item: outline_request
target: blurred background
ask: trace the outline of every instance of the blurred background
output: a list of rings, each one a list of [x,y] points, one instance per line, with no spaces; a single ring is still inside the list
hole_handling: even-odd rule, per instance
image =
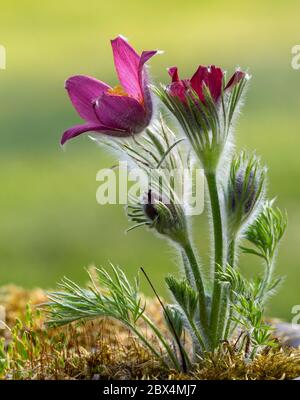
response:
[[[278,205],[288,210],[289,222],[287,234],[281,246],[277,267],[278,273],[286,276],[286,281],[280,292],[269,305],[268,314],[291,319],[291,306],[300,303],[299,285],[300,273],[300,183],[300,71],[291,68],[291,48],[299,42],[300,1],[254,0],[250,2],[230,1],[171,0],[84,1],[58,0],[39,2],[32,0],[2,2],[0,13],[0,44],[5,46],[7,53],[7,69],[0,72],[0,216],[0,285],[12,283],[30,288],[38,286],[46,288],[52,287],[65,275],[82,283],[87,280],[84,268],[92,264],[104,267],[110,261],[120,264],[132,276],[142,264],[159,290],[164,293],[163,278],[168,271],[176,271],[175,256],[167,244],[143,229],[123,234],[128,225],[122,206],[99,206],[96,202],[96,173],[100,168],[111,166],[114,161],[112,156],[105,154],[84,135],[69,143],[64,152],[58,143],[64,130],[80,121],[64,90],[64,80],[72,74],[85,74],[94,76],[113,85],[117,84],[109,40],[120,33],[128,37],[137,50],[160,48],[166,53],[151,60],[151,72],[154,80],[168,81],[166,66],[178,65],[182,76],[190,76],[199,64],[218,64],[230,72],[237,66],[248,68],[253,77],[237,130],[237,148],[256,149],[269,167],[269,195],[278,197]],[[207,264],[209,257],[208,237],[206,217],[202,215],[195,218],[194,227],[202,258]],[[260,272],[261,266],[256,258],[242,256],[241,267],[248,276]],[[150,295],[149,287],[143,282],[143,289]]]

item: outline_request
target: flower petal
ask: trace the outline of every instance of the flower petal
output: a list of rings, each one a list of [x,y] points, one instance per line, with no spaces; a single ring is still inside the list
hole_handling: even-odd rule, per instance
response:
[[[154,50],[150,51],[143,51],[140,58],[139,67],[139,74],[140,86],[143,90],[143,84],[145,83],[145,79],[147,82],[147,75],[145,74],[143,74],[144,68],[143,68],[145,63],[156,54],[157,54],[157,50]]]
[[[127,132],[129,135],[140,132],[149,122],[150,117],[146,115],[144,107],[136,100],[130,97],[124,96],[118,96],[105,93],[97,100],[95,109],[100,123],[115,130],[119,130]]]
[[[115,67],[121,84],[127,94],[140,101],[143,99],[144,86],[148,77],[143,73],[144,64],[153,56],[158,52],[156,50],[150,51],[143,51],[140,57],[136,52],[128,43],[125,39],[119,36],[117,38],[111,41],[113,51]]]
[[[139,68],[140,70],[148,60],[158,53],[158,51],[156,50],[152,50],[148,51],[143,51],[140,57]]]
[[[70,128],[63,133],[61,140],[61,145],[62,145],[69,140],[83,133],[93,131],[97,131],[103,127],[99,125],[99,121],[98,124],[89,123],[85,124],[77,125],[71,128]]]
[[[221,95],[222,90],[223,72],[221,68],[216,67],[212,65],[209,70],[208,79],[208,85],[211,95],[215,101],[218,101]]]
[[[172,78],[172,82],[177,82],[179,81],[178,68],[176,67],[170,67],[169,69],[168,67],[168,72],[171,78]]]
[[[182,81],[174,81],[176,82],[172,82],[169,86],[168,84],[168,91],[172,96],[176,96],[179,97],[180,100],[185,102],[186,100],[186,92],[187,88]]]
[[[209,89],[211,95],[215,102],[218,100],[221,94],[222,88],[223,72],[221,68],[216,67],[213,65],[210,67],[199,66],[197,70],[191,79],[191,85],[198,95],[201,101],[205,101],[203,93],[203,84],[205,84]]]
[[[102,82],[96,79],[91,77],[78,75],[71,77],[66,81],[65,86],[68,92],[70,98],[75,108],[81,117],[87,121],[99,123],[96,115],[94,109],[94,104],[96,100],[102,93],[110,88],[109,86]]]
[[[172,81],[170,85],[168,86],[168,90],[171,95],[179,97],[182,101],[186,102],[186,93],[190,87],[191,85],[190,80],[188,79],[179,80],[178,68],[174,66],[167,69]]]
[[[199,99],[202,101],[206,100],[204,98],[204,96],[202,90],[203,86],[203,82],[207,81],[208,69],[209,68],[200,65],[192,77],[190,81],[192,87],[198,95]]]
[[[142,98],[137,100],[140,100],[142,103],[144,107],[147,117],[148,121],[150,121],[152,115],[153,109],[152,98],[149,87],[149,83],[148,76],[146,68],[144,64],[152,57],[158,52],[155,50],[152,51],[143,51],[140,58],[139,69],[139,75],[140,87],[142,91]]]
[[[128,43],[125,39],[119,36],[117,38],[111,41],[111,42],[116,70],[121,84],[126,92],[131,96],[135,98],[142,98],[142,94],[140,86],[139,73],[139,69],[140,57],[132,47]]]
[[[230,89],[243,79],[246,75],[244,72],[237,70],[232,76],[228,82],[225,88],[225,90]]]

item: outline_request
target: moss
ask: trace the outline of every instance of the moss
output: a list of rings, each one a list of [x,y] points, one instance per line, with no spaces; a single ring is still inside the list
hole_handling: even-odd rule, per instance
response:
[[[206,359],[199,362],[191,373],[187,375],[178,373],[172,370],[167,370],[144,349],[127,330],[116,321],[105,319],[76,324],[63,328],[46,330],[43,323],[44,317],[34,306],[46,300],[45,293],[39,289],[30,292],[11,286],[1,289],[0,303],[5,305],[7,311],[6,320],[8,326],[1,334],[2,345],[0,349],[0,379],[199,379],[203,380],[212,379],[292,379],[300,375],[300,350],[281,347],[274,349],[269,349],[256,357],[253,362],[246,362],[243,355],[235,352],[230,344],[225,343],[218,353],[208,355]],[[156,300],[149,300],[148,305],[148,312],[152,314],[158,323],[162,323]]]

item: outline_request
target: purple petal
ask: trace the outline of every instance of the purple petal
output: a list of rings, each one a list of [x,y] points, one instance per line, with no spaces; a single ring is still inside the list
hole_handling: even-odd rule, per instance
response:
[[[158,51],[156,50],[151,50],[149,51],[143,51],[140,58],[140,65],[139,63],[140,68],[143,67],[144,64],[151,58],[155,55],[156,55]]]
[[[121,84],[124,89],[128,94],[137,99],[142,99],[142,94],[140,85],[139,74],[139,69],[140,57],[133,48],[129,45],[127,41],[120,36],[117,37],[117,38],[111,41],[114,59],[115,67]]]
[[[204,102],[205,100],[203,92],[203,85],[205,84],[209,89],[211,95],[215,102],[217,102],[221,94],[222,88],[223,71],[219,68],[213,65],[210,67],[199,66],[197,70],[191,79],[191,85],[198,95],[200,100]]]
[[[170,76],[172,79],[172,84],[173,82],[177,82],[179,81],[178,68],[174,66],[175,67],[172,67],[168,68],[168,72]]]
[[[85,124],[81,125],[77,125],[71,128],[64,132],[61,139],[61,145],[62,145],[67,141],[81,134],[86,132],[97,131],[101,129],[103,127],[99,125],[99,121],[98,124],[90,123]]]
[[[157,53],[157,51],[143,51],[140,57],[133,48],[129,45],[127,41],[120,36],[117,37],[117,38],[111,41],[113,51],[114,61],[119,80],[122,86],[128,95],[140,101],[144,98],[144,85],[147,78],[143,73],[144,69],[143,70],[144,65],[151,57]]]
[[[115,130],[119,130],[127,132],[129,136],[130,134],[139,132],[149,123],[149,119],[146,115],[144,107],[136,100],[130,97],[124,96],[118,96],[104,93],[97,101],[95,110],[99,119],[100,123]]]
[[[157,53],[157,51],[153,50],[155,51],[143,51],[141,55],[139,66],[139,74],[140,86],[142,89],[143,94],[143,98],[142,98],[145,110],[148,120],[149,121],[150,121],[152,114],[153,108],[152,101],[152,97],[149,88],[148,84],[149,84],[147,71],[144,65],[147,61]]]
[[[110,87],[104,83],[94,78],[86,76],[82,76],[78,75],[72,77],[67,80],[65,86],[68,92],[70,98],[75,108],[81,117],[87,121],[94,122],[99,124],[97,117],[94,110],[94,104],[96,100],[103,92],[107,91]]]
[[[244,78],[246,74],[244,72],[240,71],[236,71],[232,76],[228,82],[225,88],[225,90],[230,89],[234,86]]]
[[[200,65],[192,77],[190,81],[192,87],[198,95],[199,99],[203,102],[205,99],[204,100],[203,89],[203,83],[208,81],[207,80],[208,72],[208,68]]]
[[[143,68],[145,63],[156,54],[157,54],[157,51],[155,50],[151,50],[153,51],[143,51],[140,58],[139,67],[139,71],[140,87],[143,88],[144,81],[146,80],[147,82],[147,77],[145,73],[143,75],[144,68]]]
[[[183,82],[181,81],[175,81],[168,85],[168,90],[171,95],[179,97],[180,100],[185,102],[186,100],[186,88]]]
[[[209,70],[208,81],[207,83],[212,97],[217,102],[221,95],[222,91],[223,73],[222,69],[213,65],[212,65]]]

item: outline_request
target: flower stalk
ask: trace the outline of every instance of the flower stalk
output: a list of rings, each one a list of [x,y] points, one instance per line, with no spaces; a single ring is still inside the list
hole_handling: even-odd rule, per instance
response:
[[[222,304],[223,289],[217,278],[217,275],[220,268],[223,269],[224,253],[224,245],[223,230],[222,215],[216,177],[216,173],[208,173],[206,176],[210,199],[213,224],[214,244],[214,257],[213,261],[214,265],[214,282],[212,298],[211,315],[210,321],[211,335],[213,339],[213,346],[216,347],[220,339],[219,332],[223,331],[221,324],[220,316]]]
[[[206,297],[204,286],[199,267],[197,260],[190,242],[189,242],[183,246],[184,252],[189,262],[190,267],[193,274],[195,285],[197,289],[199,297],[199,317],[204,338],[202,340],[204,343],[205,349],[210,349],[211,345],[210,331],[209,326],[209,321],[207,312]]]

